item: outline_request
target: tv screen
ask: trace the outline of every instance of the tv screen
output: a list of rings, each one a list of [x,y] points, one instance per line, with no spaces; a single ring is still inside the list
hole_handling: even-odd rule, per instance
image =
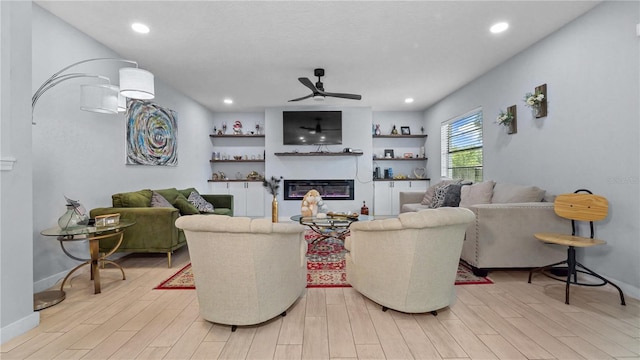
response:
[[[342,111],[283,111],[283,141],[284,145],[323,145],[342,144]]]

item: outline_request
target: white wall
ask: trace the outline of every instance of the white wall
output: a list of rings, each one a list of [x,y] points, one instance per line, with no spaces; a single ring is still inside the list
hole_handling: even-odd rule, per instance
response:
[[[155,87],[156,94],[155,103],[176,111],[178,128],[178,166],[173,167],[125,165],[125,114],[108,115],[85,112],[79,109],[79,85],[92,79],[72,80],[55,87],[43,95],[34,110],[33,143],[33,194],[34,208],[33,215],[34,269],[33,279],[37,291],[47,288],[64,276],[77,262],[63,254],[55,238],[41,236],[39,231],[56,225],[58,217],[65,211],[64,195],[79,200],[88,209],[111,205],[111,195],[118,192],[175,187],[179,188],[194,187],[205,193],[210,172],[208,164],[211,153],[211,144],[208,135],[211,131],[212,113],[156,78]],[[34,91],[50,75],[68,65],[84,59],[120,56],[34,4],[33,9],[33,69],[32,86]],[[115,62],[92,62],[72,69],[79,72],[97,73],[108,76],[117,84],[117,69],[127,64]],[[85,257],[87,244],[83,243],[72,248],[73,252]],[[139,64],[142,69],[149,64]]]
[[[0,124],[2,171],[0,171],[0,344],[38,325],[39,321],[39,314],[33,312],[33,251],[31,231],[32,227],[32,165],[30,111],[31,83],[31,2],[8,2],[2,1],[0,5],[0,85]],[[18,160],[4,162],[8,159]]]
[[[610,203],[609,217],[596,226],[596,236],[608,241],[607,245],[585,250],[580,260],[597,272],[623,283],[627,291],[636,298],[640,296],[640,281],[639,174],[640,64],[639,39],[636,35],[636,24],[640,23],[640,2],[605,2],[548,37],[447,97],[425,112],[426,126],[434,141],[428,141],[429,169],[432,178],[439,174],[440,150],[439,140],[433,138],[439,131],[441,123],[482,105],[484,117],[484,178],[504,182],[536,185],[554,194],[585,188],[607,197]],[[548,117],[535,120],[522,100],[525,94],[545,82],[548,89]],[[504,128],[494,123],[499,111],[513,104],[518,106],[518,134],[507,135]]]
[[[353,201],[327,201],[330,211],[342,211],[359,212],[363,201],[373,204],[371,135],[372,117],[371,108],[295,107],[289,108],[273,108],[265,110],[266,170],[266,178],[282,176],[286,179],[354,179],[355,192]],[[308,152],[317,150],[317,146],[305,146],[283,145],[282,112],[286,110],[303,110],[307,111],[326,110],[342,110],[342,117],[343,134],[342,145],[330,145],[322,148],[323,151],[339,152],[346,147],[363,150],[363,156],[325,157],[284,157],[274,156],[275,152]],[[281,218],[285,219],[300,212],[300,201],[283,200],[282,190],[278,196],[279,202],[279,214]]]

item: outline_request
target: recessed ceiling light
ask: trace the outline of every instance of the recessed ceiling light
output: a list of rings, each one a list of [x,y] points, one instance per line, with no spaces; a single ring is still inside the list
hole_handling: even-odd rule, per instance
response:
[[[507,22],[500,22],[495,24],[490,27],[490,32],[495,34],[500,33],[508,29],[509,25]]]
[[[227,98],[223,100],[225,104],[233,104],[233,100],[228,98]]]
[[[150,31],[149,27],[141,23],[133,23],[131,26],[131,28],[135,31],[139,33],[146,34],[150,32]]]
[[[414,101],[414,99],[412,98],[407,98],[403,101],[406,103],[413,103]]]

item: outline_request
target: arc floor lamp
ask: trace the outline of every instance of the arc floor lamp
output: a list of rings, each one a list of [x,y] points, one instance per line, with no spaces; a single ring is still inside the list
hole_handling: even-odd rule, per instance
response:
[[[32,97],[32,125],[33,123],[33,111],[40,97],[48,90],[65,81],[77,78],[96,78],[107,82],[106,83],[88,84],[81,85],[81,110],[100,113],[115,114],[126,111],[126,98],[146,100],[155,98],[154,81],[154,76],[151,72],[138,68],[138,63],[130,60],[115,58],[94,58],[77,62],[65,67],[48,78],[36,91]],[[136,67],[124,67],[119,70],[119,86],[112,84],[108,77],[101,75],[89,73],[80,73],[66,72],[70,69],[81,64],[96,61],[115,61],[133,64]]]

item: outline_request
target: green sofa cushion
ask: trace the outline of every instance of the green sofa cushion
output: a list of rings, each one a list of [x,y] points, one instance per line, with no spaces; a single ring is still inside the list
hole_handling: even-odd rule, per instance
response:
[[[188,199],[192,191],[194,191],[199,194],[199,192],[194,188],[186,188],[188,189],[178,190],[180,194],[181,194],[186,198]]]
[[[192,204],[181,194],[180,193],[173,204],[177,209],[179,209],[181,215],[191,215],[198,214],[200,213],[198,209]]]
[[[122,207],[126,208],[137,207],[150,207],[151,204],[152,192],[150,189],[145,189],[134,192],[120,193],[112,195],[112,201],[113,207]]]
[[[167,189],[153,190],[163,196],[170,203],[175,206],[175,202],[177,197],[182,194],[175,188],[169,188]]]

